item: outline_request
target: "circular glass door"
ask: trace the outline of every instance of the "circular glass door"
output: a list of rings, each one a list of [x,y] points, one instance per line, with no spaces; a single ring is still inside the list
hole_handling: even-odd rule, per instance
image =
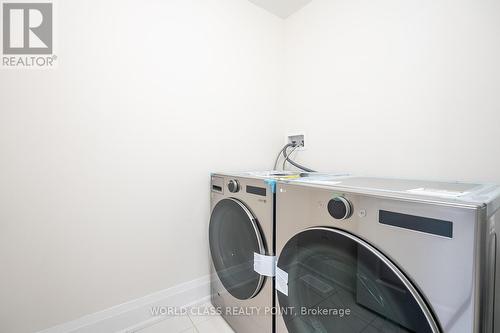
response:
[[[309,332],[322,333],[333,332],[352,333],[356,332],[371,333],[393,332],[438,333],[439,329],[429,309],[417,291],[401,271],[378,251],[367,243],[346,232],[328,228],[313,228],[297,234],[286,244],[279,258],[278,267],[288,273],[288,296],[278,291],[278,299],[288,333],[305,333]]]
[[[218,276],[225,289],[233,296],[241,300],[253,298],[259,291],[262,286],[264,277],[254,271],[254,253],[265,254],[265,250],[259,228],[257,224],[256,220],[248,209],[243,203],[236,199],[229,198],[221,200],[217,203],[212,212],[209,228],[209,241],[212,260]]]

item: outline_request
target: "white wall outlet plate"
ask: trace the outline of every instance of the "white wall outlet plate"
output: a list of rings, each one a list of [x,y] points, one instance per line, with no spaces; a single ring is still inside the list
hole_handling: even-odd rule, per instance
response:
[[[285,136],[285,144],[294,143],[299,144],[299,146],[296,150],[300,151],[305,150],[306,147],[305,134],[304,132],[292,132],[294,133],[290,133]]]

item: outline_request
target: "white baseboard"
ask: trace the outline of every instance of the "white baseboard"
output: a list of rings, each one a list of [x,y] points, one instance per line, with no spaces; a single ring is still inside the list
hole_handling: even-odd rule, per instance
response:
[[[119,333],[132,332],[164,319],[160,316],[153,315],[151,311],[152,307],[186,307],[207,302],[210,298],[210,276],[205,276],[146,296],[93,314],[87,315],[78,319],[37,332],[40,333]]]

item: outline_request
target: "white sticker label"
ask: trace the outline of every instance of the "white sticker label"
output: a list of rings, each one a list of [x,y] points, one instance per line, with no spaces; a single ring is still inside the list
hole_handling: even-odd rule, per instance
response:
[[[406,191],[413,194],[416,194],[434,196],[453,197],[457,197],[462,196],[468,194],[468,192],[452,191],[439,189],[425,188],[418,188],[414,189],[408,190]]]
[[[278,267],[276,265],[276,289],[285,295],[288,296],[288,273],[282,270]]]
[[[276,257],[274,256],[269,256],[263,255],[256,253],[254,253],[254,271],[264,276],[275,277]]]

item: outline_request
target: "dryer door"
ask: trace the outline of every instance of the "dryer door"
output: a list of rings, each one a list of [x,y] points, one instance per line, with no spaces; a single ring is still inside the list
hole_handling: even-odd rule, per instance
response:
[[[254,271],[254,253],[265,254],[265,250],[260,230],[256,219],[245,205],[239,200],[231,198],[221,200],[217,203],[212,212],[209,228],[209,240],[212,259],[214,267],[220,280],[224,287],[230,294],[238,299],[243,300],[253,298],[260,290],[264,281],[264,277]]]
[[[279,258],[278,267],[288,273],[288,295],[278,292],[279,303],[287,329],[290,333],[317,332],[415,332],[419,333],[440,332],[431,312],[417,290],[399,269],[381,253],[364,241],[348,233],[336,229],[324,228],[312,228],[297,234],[284,247]]]

